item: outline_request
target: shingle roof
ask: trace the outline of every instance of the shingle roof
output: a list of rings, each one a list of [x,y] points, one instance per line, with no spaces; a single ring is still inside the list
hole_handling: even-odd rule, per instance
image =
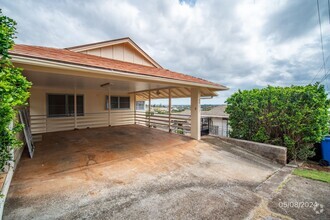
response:
[[[74,64],[78,65],[117,71],[126,72],[135,74],[151,76],[184,81],[219,87],[219,89],[227,89],[224,86],[199,78],[180,73],[175,72],[168,70],[154,67],[150,67],[112,59],[85,54],[64,49],[51,48],[47,47],[35,46],[16,44],[10,52],[13,55],[34,58],[43,60],[47,60],[64,63]]]
[[[216,116],[229,117],[229,114],[225,113],[225,108],[226,110],[227,105],[221,105],[217,106],[208,111],[202,111],[202,113],[200,114],[207,116]]]
[[[201,116],[208,116],[221,117],[225,118],[229,117],[229,114],[225,113],[225,108],[226,110],[227,105],[221,105],[217,106],[208,111],[201,111]],[[174,114],[190,115],[191,113],[190,109],[187,109],[181,112],[177,113]]]

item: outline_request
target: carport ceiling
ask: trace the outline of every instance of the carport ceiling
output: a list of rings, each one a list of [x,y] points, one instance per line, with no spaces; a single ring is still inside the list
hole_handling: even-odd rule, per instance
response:
[[[172,86],[169,84],[159,84],[146,82],[128,81],[115,80],[111,79],[74,76],[59,74],[42,72],[28,71],[24,71],[23,73],[27,78],[28,80],[32,82],[34,86],[39,87],[45,87],[67,89],[83,89],[100,90],[104,90],[105,88],[100,86],[107,83],[111,83],[110,90],[114,92],[132,92],[149,90],[167,88]]]
[[[182,87],[175,87],[171,88],[171,97],[174,98],[183,98],[190,97],[191,95],[191,90],[190,88]],[[169,96],[169,92],[170,92],[168,88],[164,89],[155,89],[150,91],[150,98],[153,99],[159,99],[168,98]],[[201,91],[201,95],[202,97],[217,96],[217,93],[206,88],[202,88]],[[138,101],[143,100],[148,100],[149,98],[149,91],[143,91],[145,92],[140,92],[136,93],[136,96]]]

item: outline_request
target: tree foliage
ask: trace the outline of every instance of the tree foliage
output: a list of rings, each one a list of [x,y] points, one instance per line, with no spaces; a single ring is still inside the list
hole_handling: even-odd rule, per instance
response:
[[[287,147],[288,151],[288,158],[294,160],[298,158],[304,160],[314,155],[313,144],[320,141],[324,135],[328,133],[328,111],[329,103],[327,99],[327,95],[323,86],[318,83],[314,85],[283,87],[275,87],[269,86],[263,89],[258,89],[239,91],[234,94],[226,100],[228,105],[226,111],[229,115],[229,124],[232,130],[230,134],[231,137],[253,141],[278,145]]]
[[[17,121],[17,112],[16,108],[19,106],[25,105],[29,95],[28,89],[29,89],[31,85],[22,74],[22,70],[18,68],[14,67],[10,59],[9,50],[13,47],[16,30],[16,22],[10,18],[3,15],[0,9],[0,170],[3,170],[8,161],[12,160],[11,149],[22,146],[22,142],[17,139],[17,133],[21,130],[22,126]],[[15,121],[12,126],[10,124]]]

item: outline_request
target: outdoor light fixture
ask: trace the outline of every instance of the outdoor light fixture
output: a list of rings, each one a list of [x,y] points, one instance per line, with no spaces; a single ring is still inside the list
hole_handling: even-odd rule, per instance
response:
[[[113,86],[115,84],[111,83],[104,83],[106,84],[101,84],[100,87],[102,87]]]

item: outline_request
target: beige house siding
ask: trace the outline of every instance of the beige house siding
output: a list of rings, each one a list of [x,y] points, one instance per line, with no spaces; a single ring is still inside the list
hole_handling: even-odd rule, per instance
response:
[[[217,129],[215,130],[213,129],[212,128],[210,133],[219,136],[228,136],[229,127],[228,122],[228,118],[212,117],[211,118],[212,122],[211,123],[213,127],[217,127]],[[216,133],[213,133],[214,132]]]
[[[109,58],[122,61],[138,64],[148,66],[155,66],[149,61],[128,43],[123,43],[121,44],[115,45],[99,48],[82,51],[80,52],[82,53]]]
[[[47,94],[74,94],[74,89],[39,88],[33,87],[31,90],[31,96],[29,101],[31,120],[31,129],[33,134],[57,131],[72,130],[76,128],[80,129],[90,127],[103,127],[111,125],[111,126],[129,124],[134,124],[134,95],[126,93],[110,93],[111,96],[130,96],[130,109],[120,110],[110,110],[110,115],[108,110],[105,109],[105,101],[108,91],[92,90],[76,90],[76,95],[84,95],[84,116],[77,116],[75,121],[75,117],[67,117],[47,118]]]

